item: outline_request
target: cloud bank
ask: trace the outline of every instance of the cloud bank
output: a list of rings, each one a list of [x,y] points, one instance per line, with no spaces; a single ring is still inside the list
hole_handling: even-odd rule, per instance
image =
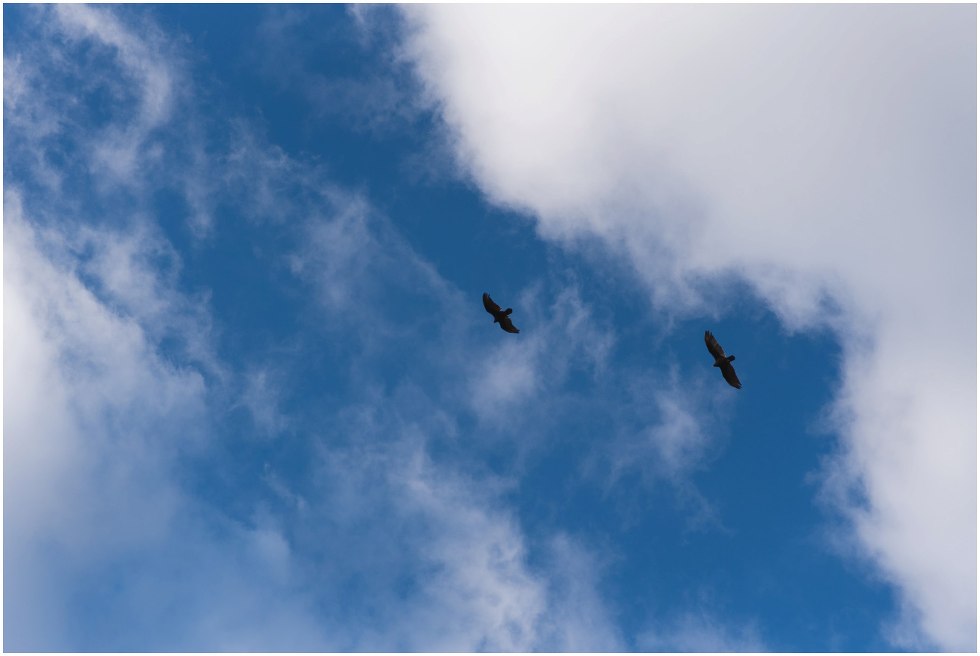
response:
[[[543,236],[574,247],[597,240],[628,257],[655,305],[681,314],[735,309],[709,295],[737,276],[793,330],[832,329],[843,347],[841,382],[833,413],[839,440],[838,455],[823,468],[824,497],[847,518],[855,554],[866,558],[899,592],[911,631],[890,633],[895,645],[972,651],[976,646],[976,150],[975,6],[779,6],[405,7],[406,31],[401,54],[415,63],[417,73],[453,140],[458,163],[492,202],[527,213]]]

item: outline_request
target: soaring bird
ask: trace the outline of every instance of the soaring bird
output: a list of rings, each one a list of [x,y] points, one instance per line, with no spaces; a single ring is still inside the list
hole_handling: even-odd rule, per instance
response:
[[[731,386],[740,389],[742,386],[731,363],[735,359],[735,355],[726,356],[724,350],[710,331],[705,331],[705,342],[709,351],[715,359],[713,366],[720,368],[724,378]]]
[[[520,333],[519,329],[514,326],[509,316],[512,312],[512,308],[508,308],[503,310],[491,299],[488,293],[484,292],[482,297],[485,309],[494,317],[494,323],[498,323],[503,330],[510,333]]]

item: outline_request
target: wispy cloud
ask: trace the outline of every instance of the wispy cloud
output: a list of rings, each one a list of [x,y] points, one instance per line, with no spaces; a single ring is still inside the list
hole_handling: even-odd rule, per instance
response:
[[[359,60],[358,70],[351,71],[345,66],[331,67],[329,51],[322,50],[324,41],[366,51],[376,48],[380,53],[390,53],[384,47],[397,31],[399,15],[389,7],[355,5],[345,10],[357,29],[351,30],[348,21],[320,21],[317,30],[308,30],[311,13],[309,8],[296,6],[271,8],[265,13],[257,31],[261,55],[255,56],[255,69],[266,81],[284,91],[296,94],[313,121],[333,119],[358,132],[366,132],[376,136],[402,130],[420,120],[425,106],[415,91],[417,82],[410,73],[408,62],[389,56]],[[310,61],[320,61],[319,65],[310,66]]]
[[[114,14],[83,5],[61,5],[51,8],[52,27],[76,49],[83,43],[96,44],[99,49],[114,58],[119,67],[120,77],[86,81],[86,85],[91,91],[106,90],[114,102],[110,111],[118,120],[112,121],[96,134],[89,144],[90,166],[104,174],[112,176],[114,182],[138,186],[143,162],[147,155],[154,156],[148,149],[151,133],[169,120],[175,103],[176,83],[174,69],[159,53],[162,42],[159,35],[145,29],[140,37],[124,27]],[[131,94],[135,95],[134,102],[129,102]]]
[[[768,651],[764,642],[760,637],[758,629],[754,623],[739,625],[728,623],[716,616],[704,611],[683,613],[671,622],[665,622],[638,637],[637,644],[638,648],[645,651],[702,652],[761,652]]]
[[[39,9],[56,22],[32,48],[48,53],[6,76],[15,159],[35,148],[50,177],[36,169],[15,184],[5,179],[5,448],[8,501],[5,516],[6,591],[19,602],[5,609],[7,647],[15,649],[315,650],[372,649],[527,650],[580,643],[576,600],[590,610],[591,644],[612,644],[616,632],[591,576],[589,554],[568,536],[548,548],[558,556],[546,569],[532,565],[533,541],[504,495],[515,483],[451,449],[470,406],[463,361],[472,334],[462,298],[362,196],[329,183],[322,170],[267,143],[249,124],[238,122],[228,140],[169,157],[159,133],[189,126],[178,110],[186,99],[176,88],[194,81],[180,66],[181,53],[150,24],[125,22],[111,9]],[[274,360],[289,345],[249,354],[248,363],[228,360],[222,339],[233,326],[218,325],[208,291],[187,286],[185,264],[159,223],[153,192],[176,188],[190,208],[222,202],[241,210],[249,228],[289,246],[262,256],[292,294],[311,292],[307,320],[318,322],[312,338],[335,340],[322,350],[346,365],[357,389],[325,410],[291,413],[284,403],[300,383],[291,368],[304,354]],[[105,92],[119,102],[104,116],[73,110],[43,79],[56,75],[77,79],[85,92]],[[421,348],[406,361],[419,367],[388,379],[356,366],[412,344],[431,331],[461,336]],[[263,450],[270,440],[250,440],[228,416],[242,406],[251,414],[250,430],[298,437],[285,450]],[[81,83],[84,71],[71,56],[90,49],[101,53],[96,70],[115,71]],[[573,329],[587,333],[587,313],[573,304],[557,314]],[[414,307],[420,299],[450,318],[437,326]],[[601,347],[581,345],[565,353],[602,363]],[[192,236],[205,237],[210,221],[187,213]],[[53,155],[61,147],[78,156],[65,163]],[[171,172],[179,163],[188,163],[187,178]],[[577,299],[563,292],[555,308]],[[203,192],[192,177],[212,180]]]
[[[498,477],[463,473],[448,462],[436,462],[427,453],[426,445],[437,429],[421,420],[406,422],[402,413],[375,407],[354,422],[336,429],[351,432],[352,446],[339,449],[323,442],[311,507],[303,514],[309,525],[323,528],[306,531],[300,539],[312,562],[330,563],[307,573],[331,616],[346,628],[334,636],[334,649],[447,650],[455,651],[560,649],[618,645],[612,619],[596,589],[595,567],[588,553],[569,537],[559,536],[546,546],[547,567],[533,568],[529,562],[530,543],[501,497],[512,485]],[[350,590],[342,601],[331,592],[335,590]],[[400,406],[390,398],[383,407]]]
[[[593,314],[575,286],[564,287],[551,299],[546,298],[541,285],[533,285],[524,291],[514,304],[514,325],[531,326],[520,339],[498,340],[498,344],[480,356],[481,367],[473,372],[469,381],[473,409],[483,419],[514,416],[522,410],[548,397],[563,386],[570,370],[583,367],[594,373],[601,372],[615,341],[613,330]],[[496,325],[492,325],[494,333],[500,331]],[[489,325],[491,320],[486,314],[486,320]]]
[[[284,386],[281,381],[281,376],[274,371],[267,368],[256,368],[245,375],[245,388],[242,395],[241,404],[249,411],[256,427],[264,434],[274,436],[282,433],[289,425],[289,418],[280,410],[280,391]]]
[[[540,639],[535,648],[543,650],[564,651],[626,651],[625,642],[614,618],[612,610],[600,591],[603,571],[603,564],[596,554],[574,539],[560,533],[552,537],[545,550],[547,558],[550,563],[549,608],[541,623]]]
[[[68,597],[62,594],[79,570],[156,542],[169,532],[180,504],[180,492],[169,477],[177,453],[200,439],[205,410],[204,382],[198,371],[172,366],[158,356],[139,323],[119,316],[99,301],[63,262],[59,265],[42,254],[39,236],[25,219],[9,188],[5,210],[5,330],[8,382],[5,393],[5,456],[9,464],[4,480],[19,501],[5,512],[6,558],[19,566],[7,578],[8,593],[25,601],[8,608],[8,647],[70,649],[71,641],[65,633]],[[63,562],[56,570],[47,570],[50,557]]]
[[[186,225],[197,238],[205,237],[211,229],[213,207],[209,200],[207,140],[203,139],[200,113],[193,96],[187,92],[193,82],[179,49],[152,23],[135,12],[122,14],[84,4],[32,8],[23,16],[46,38],[5,53],[5,63],[12,71],[5,75],[5,119],[11,123],[8,153],[31,164],[32,184],[42,184],[65,205],[60,210],[76,211],[83,198],[131,198],[134,194],[146,205],[152,190],[172,189],[179,193],[187,206]],[[101,67],[108,74],[93,76],[90,72]],[[73,181],[70,189],[62,186],[68,180]],[[45,47],[45,43],[58,43],[57,47]]]
[[[14,56],[19,68],[4,81],[18,90],[5,106],[10,161],[34,162],[39,168],[8,168],[4,191],[5,281],[5,486],[18,501],[5,507],[5,562],[12,567],[4,590],[19,601],[6,607],[6,646],[13,649],[182,649],[313,648],[325,643],[320,628],[288,585],[288,548],[273,526],[243,524],[220,513],[191,489],[188,463],[209,460],[235,377],[233,368],[218,358],[207,292],[184,289],[182,261],[157,224],[148,189],[163,190],[180,178],[143,176],[157,169],[152,135],[172,118],[170,49],[150,27],[143,34],[123,25],[113,12],[88,8],[30,9],[29,20],[56,19],[40,28],[45,37]],[[100,138],[133,154],[133,165],[106,171],[90,156]],[[117,102],[104,121],[81,108],[94,88],[104,88]],[[84,53],[106,53],[94,66],[123,73],[85,80]],[[64,89],[80,91],[83,103],[64,102]]]
[[[717,429],[706,425],[705,417],[713,418],[712,424],[719,424],[732,399],[711,391],[699,380],[682,380],[675,366],[664,381],[656,381],[649,377],[639,376],[632,384],[630,409],[636,413],[635,422],[642,428],[621,435],[618,443],[610,450],[611,464],[614,475],[631,468],[637,469],[645,476],[658,476],[676,480],[683,478],[698,467],[703,466]],[[712,399],[712,404],[695,404],[693,390]],[[651,400],[646,405],[640,401],[643,397]]]

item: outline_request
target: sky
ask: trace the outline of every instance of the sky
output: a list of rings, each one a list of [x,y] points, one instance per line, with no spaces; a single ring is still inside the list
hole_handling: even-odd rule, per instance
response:
[[[614,6],[4,5],[4,199],[3,648],[13,651],[975,651],[977,646],[976,5],[620,5]],[[743,389],[728,387],[703,344],[708,329],[732,355]],[[519,334],[501,332],[481,305],[483,291],[512,311]]]

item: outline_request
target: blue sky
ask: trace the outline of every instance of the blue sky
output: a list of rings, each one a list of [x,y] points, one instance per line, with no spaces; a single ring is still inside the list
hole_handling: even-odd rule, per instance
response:
[[[976,649],[976,8],[972,6],[768,6],[462,7],[458,6],[4,6],[4,647],[9,650],[864,651]],[[726,386],[703,344],[706,328],[734,355],[743,390]],[[502,333],[481,306],[484,290],[513,312],[520,335]]]

